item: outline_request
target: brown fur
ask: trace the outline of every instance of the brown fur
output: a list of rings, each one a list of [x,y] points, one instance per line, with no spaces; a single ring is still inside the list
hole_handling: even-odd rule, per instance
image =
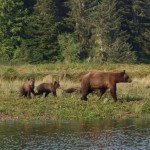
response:
[[[28,81],[21,87],[20,94],[19,96],[22,97],[22,96],[26,97],[31,98],[31,94],[32,92],[35,96],[34,88],[35,80],[33,79],[28,79]]]
[[[43,93],[45,93],[45,97],[47,97],[49,93],[51,93],[52,92],[54,96],[57,96],[56,90],[58,90],[56,89],[60,87],[60,86],[59,82],[54,81],[56,82],[52,83],[43,83],[39,85],[38,84],[37,91],[36,95],[43,95]]]
[[[107,89],[110,89],[110,93],[114,100],[115,101],[117,101],[116,88],[116,84],[120,82],[131,82],[131,80],[124,70],[124,71],[118,73],[114,72],[101,72],[99,71],[95,72],[91,72],[83,76],[81,82],[81,91],[82,95],[81,100],[87,100],[87,95],[97,89],[101,90],[100,91],[100,98],[105,93]]]

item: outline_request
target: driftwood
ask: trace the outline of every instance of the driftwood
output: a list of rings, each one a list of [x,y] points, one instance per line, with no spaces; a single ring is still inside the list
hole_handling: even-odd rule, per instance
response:
[[[81,88],[79,87],[69,87],[71,88],[64,89],[63,92],[66,93],[71,93],[69,94],[74,93],[81,93]]]
[[[72,94],[73,93],[80,94],[81,92],[81,87],[69,87],[71,88],[64,89],[63,92],[66,93]],[[97,89],[93,91],[92,94],[97,94],[95,95],[100,96],[100,90],[97,90]]]

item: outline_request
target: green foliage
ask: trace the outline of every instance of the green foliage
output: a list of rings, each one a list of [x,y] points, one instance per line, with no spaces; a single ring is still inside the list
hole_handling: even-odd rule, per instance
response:
[[[81,51],[80,43],[76,36],[72,34],[70,34],[64,33],[66,34],[62,34],[58,36],[58,40],[60,47],[60,48],[62,52],[62,56],[64,60],[64,61],[69,62],[73,62],[77,61],[75,62],[79,61],[79,59]]]
[[[133,7],[134,26],[132,26],[133,30],[134,30],[134,34],[135,40],[134,42],[135,50],[138,51],[138,55],[140,58],[141,59],[144,55],[150,56],[150,39],[148,35],[150,34],[150,19],[149,15],[150,13],[150,9],[149,0],[135,0],[134,2],[133,0],[133,4],[132,9]]]
[[[116,40],[113,44],[111,48],[106,51],[106,56],[105,60],[106,58],[108,62],[117,63],[121,62],[124,63],[135,63],[137,59],[136,58],[135,52],[133,52],[131,46],[127,43],[123,43],[125,42],[120,41],[120,39],[116,39]]]
[[[81,52],[80,55],[80,59],[85,59],[89,56],[90,48],[93,46],[90,44],[94,44],[92,42],[91,35],[92,37],[92,31],[93,25],[91,23],[93,21],[91,17],[90,16],[92,9],[94,10],[94,7],[98,4],[99,0],[69,0],[68,2],[68,6],[70,9],[69,16],[69,20],[72,24],[72,27],[74,31],[75,35],[77,35],[79,39],[81,44],[80,45]]]
[[[23,43],[22,47],[24,51],[23,51],[27,56],[27,60],[28,58],[30,62],[35,62],[39,63],[42,61],[52,61],[56,60],[56,58],[59,52],[58,52],[56,39],[57,37],[58,29],[57,11],[57,9],[54,2],[51,0],[39,0],[34,7],[33,17],[32,15],[28,28],[30,29],[26,32],[28,36],[28,37]],[[28,53],[26,53],[26,49],[28,49],[27,52]]]
[[[96,27],[94,31],[94,34],[96,38],[95,41],[96,45],[95,45],[93,54],[92,59],[94,60],[98,60],[98,59],[102,62],[116,62],[114,63],[123,62],[127,62],[129,63],[136,62],[136,54],[133,48],[133,44],[131,43],[131,39],[132,35],[128,33],[130,32],[129,26],[130,18],[130,17],[127,16],[132,13],[130,9],[129,4],[124,2],[111,0],[112,1],[103,0],[101,4],[98,5],[96,9],[97,11],[92,13],[92,15],[95,20],[95,25]],[[98,10],[100,15],[98,17]]]
[[[34,0],[30,1],[22,0],[0,0],[0,63],[13,62],[13,63],[20,62],[34,63],[53,62],[65,60],[66,61],[79,61],[84,60],[102,62],[127,62],[131,63],[139,61],[149,63],[150,49],[150,41],[149,37],[150,31],[150,17],[149,19],[150,9],[149,0],[136,0],[132,1],[128,0],[75,0]]]
[[[27,9],[24,8],[24,4],[22,0],[17,0],[19,1],[13,0],[5,1],[1,0],[0,3],[0,61],[3,62],[9,61],[13,59],[17,49],[20,45],[23,37],[24,31],[25,22],[26,22]]]

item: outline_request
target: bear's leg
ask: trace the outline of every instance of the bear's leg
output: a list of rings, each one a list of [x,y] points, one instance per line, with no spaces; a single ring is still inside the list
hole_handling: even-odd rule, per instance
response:
[[[113,98],[113,99],[116,103],[117,99],[116,90],[116,85],[112,86],[110,89],[110,93]]]
[[[25,93],[23,94],[25,98],[26,97],[28,96],[28,93]]]
[[[36,96],[36,92],[35,94],[34,89],[31,90],[31,91],[34,96]]]
[[[50,92],[46,92],[45,95],[46,98]]]
[[[57,97],[56,91],[53,91],[53,96]]]
[[[21,97],[25,96],[25,92],[22,88],[19,94],[19,97]]]
[[[89,94],[87,89],[83,89],[85,90],[81,90],[82,95],[81,100],[86,100],[87,102],[87,95]]]
[[[27,95],[29,96],[27,97],[31,99],[31,92],[29,91]]]
[[[38,91],[35,95],[39,95],[37,96],[40,97],[44,94],[43,93],[42,91]]]
[[[83,100],[87,101],[87,96],[85,95],[84,94],[81,98],[81,100]]]
[[[101,98],[106,91],[106,89],[100,89],[100,100]]]
[[[87,95],[89,94],[90,90],[90,86],[88,82],[89,81],[84,80],[86,81],[83,80],[81,83],[81,93],[82,95],[81,100],[87,100]]]
[[[28,97],[28,92],[26,91],[25,90],[22,94],[23,97]]]

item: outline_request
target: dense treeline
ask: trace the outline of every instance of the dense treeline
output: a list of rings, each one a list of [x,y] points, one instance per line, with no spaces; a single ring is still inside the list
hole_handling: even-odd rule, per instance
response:
[[[44,62],[67,61],[69,62],[74,61],[83,61],[112,62],[116,63],[121,62],[127,62],[129,63],[142,61],[143,58],[150,57],[150,4],[149,0],[96,0],[23,0],[0,0],[0,63],[11,62],[20,62],[39,63]]]

